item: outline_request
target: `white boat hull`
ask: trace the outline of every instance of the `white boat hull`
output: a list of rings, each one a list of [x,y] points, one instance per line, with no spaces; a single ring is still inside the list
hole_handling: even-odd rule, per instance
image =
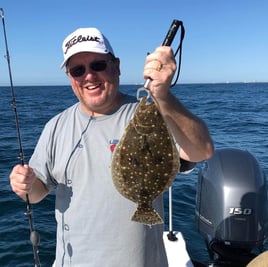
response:
[[[185,241],[181,233],[179,232],[175,232],[174,234],[176,235],[177,239],[176,241],[170,241],[167,236],[169,232],[165,231],[163,234],[163,238],[165,246],[168,259],[169,267],[194,267],[194,266],[190,258],[186,249],[186,246]]]

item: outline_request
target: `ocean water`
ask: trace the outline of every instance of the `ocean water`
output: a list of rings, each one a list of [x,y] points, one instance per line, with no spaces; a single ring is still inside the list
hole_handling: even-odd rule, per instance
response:
[[[237,83],[233,84],[184,84],[175,86],[172,91],[191,111],[202,118],[207,124],[214,141],[216,149],[229,147],[247,150],[255,156],[268,178],[268,83]],[[11,98],[11,92],[9,87],[0,87],[0,266],[20,267],[33,266],[33,256],[32,247],[29,238],[29,230],[28,217],[24,215],[26,207],[24,202],[19,199],[11,190],[9,183],[9,174],[12,167],[19,162],[17,158],[19,153],[17,135]],[[31,87],[25,86],[23,87],[15,87],[15,93],[23,147],[26,163],[28,161],[45,123],[53,116],[72,104],[76,101],[70,86],[39,86]],[[177,176],[172,187],[173,197],[173,230],[181,231],[185,238],[188,251],[192,259],[205,263],[209,259],[204,240],[197,230],[195,220],[195,203],[198,172],[203,163],[198,163],[195,169],[190,174],[181,174]],[[54,260],[55,242],[54,197],[52,193],[40,203],[32,206],[33,213],[34,227],[40,234],[39,255],[42,267],[51,266]],[[122,85],[121,90],[135,95],[138,85]],[[165,192],[165,210],[168,214],[168,196]],[[168,229],[168,221],[166,217],[166,229]]]

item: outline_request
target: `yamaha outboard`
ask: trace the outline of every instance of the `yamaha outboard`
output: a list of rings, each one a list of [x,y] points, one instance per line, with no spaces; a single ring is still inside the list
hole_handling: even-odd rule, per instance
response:
[[[211,262],[209,266],[222,266],[243,267],[255,257],[257,256],[256,251],[259,252],[263,250],[263,246],[268,234],[268,206],[266,178],[264,173],[255,157],[250,152],[232,148],[226,149],[216,150],[212,158],[206,161],[199,172],[196,202],[196,218],[198,231],[205,238],[209,253]]]

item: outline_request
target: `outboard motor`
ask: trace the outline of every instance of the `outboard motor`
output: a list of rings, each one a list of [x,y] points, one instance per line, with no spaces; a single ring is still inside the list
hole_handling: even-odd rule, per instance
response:
[[[268,232],[268,205],[266,177],[260,166],[254,156],[248,152],[237,149],[224,149],[216,150],[212,158],[206,161],[204,165],[199,172],[196,202],[196,218],[198,231],[204,236],[210,256],[211,262],[210,266],[244,266],[256,256],[256,251],[262,251]]]

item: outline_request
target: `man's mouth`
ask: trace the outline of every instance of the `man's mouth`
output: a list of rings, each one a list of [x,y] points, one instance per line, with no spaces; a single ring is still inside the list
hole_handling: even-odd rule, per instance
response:
[[[99,84],[96,84],[85,87],[85,89],[89,90],[93,90],[101,86],[100,82]]]

